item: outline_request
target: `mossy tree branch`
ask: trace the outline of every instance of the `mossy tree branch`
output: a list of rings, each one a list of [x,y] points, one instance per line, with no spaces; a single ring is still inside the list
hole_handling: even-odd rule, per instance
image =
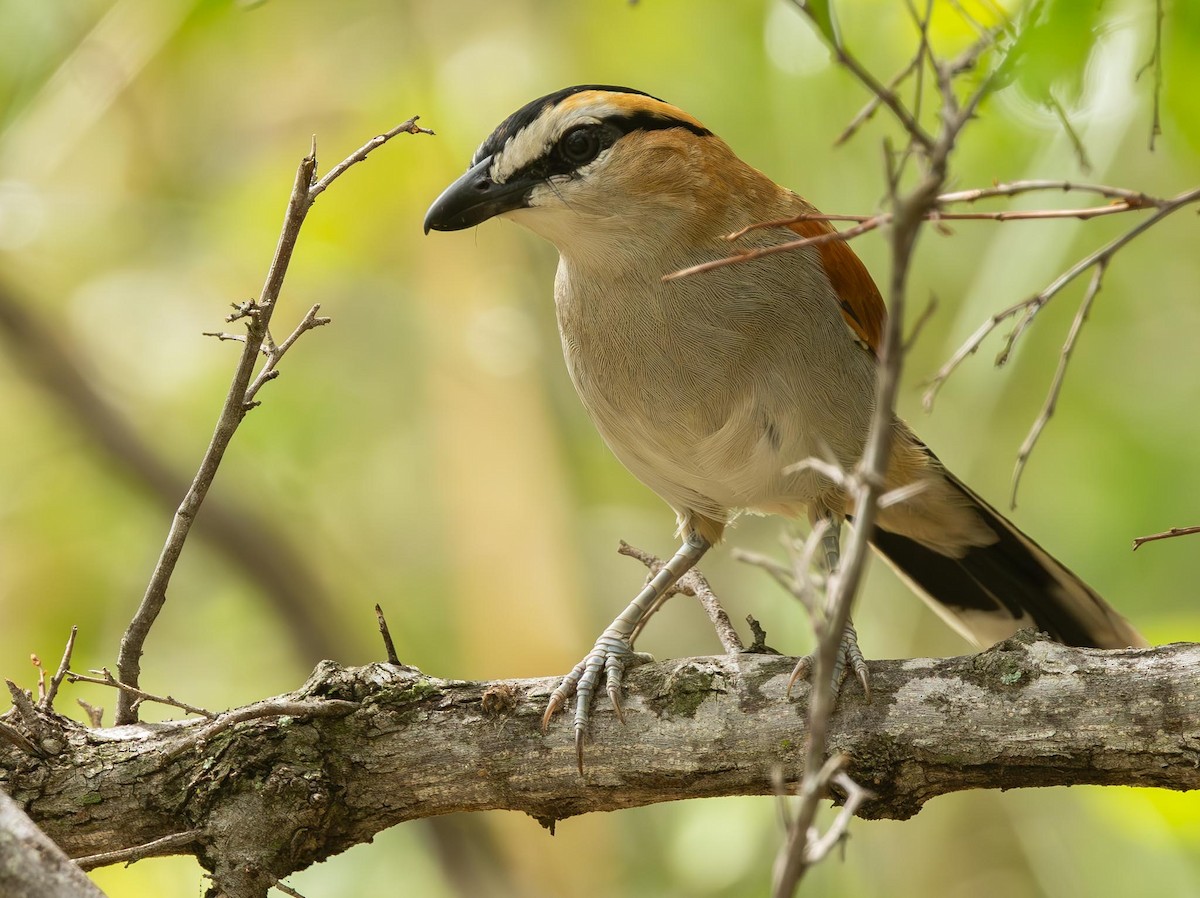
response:
[[[554,679],[473,682],[435,679],[410,668],[383,663],[347,669],[325,661],[299,691],[207,719],[90,730],[47,712],[45,723],[61,730],[67,748],[47,760],[0,745],[0,784],[67,853],[93,865],[158,854],[193,853],[213,875],[212,896],[260,896],[280,878],[359,843],[396,823],[454,812],[502,808],[526,812],[547,826],[574,815],[697,797],[773,794],[780,778],[792,785],[801,773],[808,688],[800,684],[789,702],[782,691],[795,660],[778,656],[741,654],[661,662],[632,671],[624,728],[607,709],[598,709],[584,778],[575,771],[573,743],[563,726],[542,735],[537,724]],[[871,662],[872,704],[848,688],[830,725],[830,750],[848,755],[851,776],[875,794],[857,810],[861,817],[907,818],[939,794],[970,788],[1006,788],[1074,784],[1141,785],[1183,790],[1200,786],[1200,644],[1114,652],[1069,648],[1024,633],[974,657]]]

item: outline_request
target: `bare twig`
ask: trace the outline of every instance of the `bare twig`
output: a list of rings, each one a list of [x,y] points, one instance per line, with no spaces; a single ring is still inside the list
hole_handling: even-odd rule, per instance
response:
[[[272,888],[281,892],[291,898],[306,898],[299,892],[281,881],[277,881],[272,887]]]
[[[46,710],[52,710],[54,701],[61,683],[69,669],[74,646],[78,631],[78,626],[72,626],[58,669],[50,681],[49,686],[45,694],[39,701],[39,706]]]
[[[65,746],[62,736],[55,733],[45,719],[39,715],[29,695],[12,681],[5,679],[18,718],[32,737],[30,741],[36,755],[42,756],[59,754]]]
[[[385,134],[377,136],[345,159],[318,181],[315,145],[298,167],[278,243],[259,299],[242,305],[232,318],[247,318],[247,337],[210,444],[189,490],[177,510],[162,551],[140,605],[122,639],[117,665],[119,681],[136,689],[140,676],[140,659],[147,636],[166,600],[166,590],[189,532],[234,433],[253,402],[253,393],[277,370],[271,365],[251,384],[255,366],[269,331],[270,321],[304,220],[315,199],[338,177],[398,133],[429,133],[415,125],[415,116]],[[116,722],[120,726],[137,720],[134,696],[125,690],[118,694]],[[315,309],[310,312],[293,337],[316,325]]]
[[[836,772],[828,780],[845,792],[845,800],[842,808],[824,835],[820,836],[814,833],[810,833],[807,849],[807,860],[810,865],[819,862],[835,847],[847,837],[849,824],[862,804],[873,796],[872,792],[860,786],[843,771],[835,768]],[[845,756],[833,756],[829,762],[839,761],[838,768],[845,762]]]
[[[380,604],[376,603],[375,609],[378,627],[384,644],[388,662],[394,665],[401,665],[390,631]]]
[[[278,376],[278,363],[286,353],[305,332],[330,323],[332,319],[328,317],[321,317],[316,314],[320,308],[320,304],[314,304],[305,315],[291,334],[281,343],[277,345],[272,340],[268,329],[264,338],[263,352],[267,357],[267,361],[253,382],[246,390],[245,399],[246,404],[258,405],[255,396],[266,382]]]
[[[202,830],[191,830],[165,836],[141,845],[74,858],[75,863],[84,870],[90,870],[100,867],[121,863],[129,864],[142,859],[179,853],[177,849],[185,848],[195,843],[202,834]]]
[[[1017,340],[1041,308],[1078,276],[1093,267],[1109,261],[1113,255],[1137,237],[1169,215],[1186,206],[1200,201],[1200,188],[1194,188],[1162,202],[1154,214],[1126,232],[1085,257],[1059,276],[1040,292],[992,315],[962,344],[932,378],[923,398],[926,409],[931,409],[937,392],[963,361],[977,351],[985,339],[1003,322],[1023,312],[1023,317],[1008,336],[996,362],[1000,366],[1007,361]]]
[[[643,629],[651,616],[658,611],[669,597],[679,593],[697,598],[713,625],[718,639],[727,653],[734,654],[744,651],[744,646],[728,615],[724,610],[708,582],[698,570],[692,569],[654,603],[635,628],[630,638],[631,643]],[[648,568],[650,576],[656,575],[665,563],[659,558],[621,540],[617,553],[638,560]]]
[[[31,663],[38,672],[38,705],[40,706],[47,693],[47,682],[45,669],[39,656],[35,653],[31,653],[30,658]]]
[[[131,707],[135,707],[146,701],[178,708],[188,713],[212,719],[217,717],[214,713],[178,700],[171,696],[159,696],[117,680],[106,667],[98,671],[91,671],[101,676],[89,676],[68,671],[65,676],[70,683],[81,682],[107,686],[118,690],[121,695],[130,696]]]
[[[1162,532],[1146,536],[1135,538],[1133,542],[1133,550],[1135,551],[1144,543],[1200,533],[1200,526],[1190,526],[1188,527],[1178,527]]]
[[[1153,197],[1143,192],[1105,185],[1075,182],[1068,180],[1025,179],[1018,181],[999,183],[989,188],[978,188],[941,194],[937,199],[940,205],[964,202],[972,203],[980,200],[998,197],[1013,197],[1032,192],[1076,192],[1091,193],[1112,199],[1125,201],[1132,207],[1161,206],[1169,200]]]
[[[743,263],[781,252],[788,252],[836,241],[847,241],[877,228],[889,220],[885,215],[871,216],[854,227],[839,232],[835,231],[783,243],[770,245],[747,250],[739,250],[732,256],[695,265],[664,275],[660,280],[667,282],[717,269],[728,265]]]
[[[95,706],[92,705],[81,698],[76,699],[78,704],[84,711],[88,718],[90,726],[94,728],[102,727],[103,707]]]
[[[1010,507],[1015,509],[1018,489],[1025,466],[1042,432],[1055,411],[1072,353],[1102,282],[1109,260],[1105,259],[1096,265],[1092,277],[1061,350],[1057,368],[1042,408],[1030,429],[1018,452],[1011,484]]]
[[[333,168],[310,188],[309,194],[310,202],[314,200],[351,167],[366,160],[369,154],[391,139],[403,133],[434,136],[435,132],[429,129],[415,125],[419,117],[414,115],[404,122],[373,138]],[[315,157],[315,138],[314,136],[313,154]]]
[[[915,344],[925,327],[932,319],[938,308],[937,296],[931,293],[928,301],[913,324],[908,337],[903,344],[902,350],[906,355]]]
[[[223,342],[228,341],[245,343],[248,340],[246,334],[233,334],[222,332],[212,332],[204,331],[201,336],[213,337]]]
[[[1045,104],[1054,114],[1072,146],[1080,169],[1086,173],[1091,173],[1092,166],[1085,147],[1078,133],[1072,124],[1061,102],[1048,89],[1045,99]]]
[[[1155,0],[1155,33],[1153,50],[1149,59],[1138,71],[1135,76],[1135,80],[1139,80],[1147,69],[1152,69],[1153,73],[1152,103],[1153,107],[1151,127],[1149,142],[1149,150],[1154,152],[1156,139],[1161,133],[1160,105],[1162,86],[1162,29],[1164,18],[1164,5],[1163,0]]]
[[[1068,181],[1028,180],[939,195],[921,215],[925,221],[1009,221],[1066,219],[1085,220],[1151,208],[1162,210],[1173,205],[1179,198],[1162,199],[1137,191],[1104,185],[1078,184]],[[780,252],[788,252],[836,241],[848,241],[892,223],[894,213],[882,212],[868,215],[856,214],[836,214],[812,212],[786,218],[753,223],[724,237],[731,243],[756,230],[780,228],[808,221],[855,222],[854,227],[766,246],[735,250],[730,256],[694,265],[665,275],[662,280],[667,282],[699,274],[730,265],[744,263]],[[1116,200],[1106,205],[1063,209],[1008,210],[977,212],[946,212],[946,206],[958,203],[972,203],[988,198],[1016,196],[1035,191],[1069,191],[1073,190],[1098,194]]]
[[[813,23],[817,31],[826,41],[833,53],[837,62],[853,74],[880,103],[890,111],[916,144],[925,149],[933,147],[934,139],[917,120],[896,93],[881,83],[847,50],[842,42],[822,18],[817,8],[805,0],[792,0],[798,9]]]
[[[848,496],[853,497],[855,525],[835,571],[829,576],[823,630],[817,627],[818,641],[811,672],[809,723],[800,793],[802,800],[776,864],[772,893],[778,898],[790,897],[815,858],[813,820],[830,771],[825,762],[828,728],[834,705],[832,673],[844,634],[849,630],[852,603],[861,581],[868,545],[883,495],[894,422],[894,410],[903,358],[903,323],[908,275],[915,243],[923,221],[938,209],[938,195],[946,180],[949,156],[959,135],[992,85],[992,76],[984,78],[960,105],[953,83],[954,75],[971,67],[983,49],[994,42],[990,32],[960,58],[947,65],[930,56],[941,98],[940,128],[936,139],[922,129],[908,109],[897,115],[910,139],[902,154],[887,152],[891,275],[888,292],[889,314],[885,323],[872,420],[861,460],[849,476]],[[900,195],[901,169],[916,148],[924,156],[924,171],[915,187]],[[885,96],[873,79],[846,63],[847,55],[839,52],[839,60],[894,111],[895,95]],[[859,223],[856,228],[879,227],[882,215]],[[796,0],[813,17],[803,0]]]
[[[784,543],[789,555],[790,565],[785,565],[768,556],[735,548],[734,556],[737,560],[763,569],[788,592],[801,603],[810,619],[816,637],[820,639],[826,628],[823,612],[817,601],[817,584],[812,573],[814,559],[829,526],[828,521],[821,519],[815,525],[804,540],[785,538]]]
[[[872,94],[866,104],[854,117],[834,141],[833,146],[838,147],[849,141],[866,122],[870,120],[882,105],[882,100],[876,95]],[[894,92],[915,70],[919,70],[922,64],[921,55],[912,58],[901,71],[896,74],[887,84],[887,89]]]
[[[707,614],[714,627],[716,634],[726,653],[734,655],[745,650],[744,644],[707,580],[699,570],[693,568],[681,580],[685,594],[689,591],[696,597]]]

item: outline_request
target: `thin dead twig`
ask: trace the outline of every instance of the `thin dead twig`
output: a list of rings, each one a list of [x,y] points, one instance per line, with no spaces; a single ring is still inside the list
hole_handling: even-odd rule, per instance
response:
[[[77,698],[76,702],[84,711],[88,718],[90,726],[94,728],[101,728],[104,708],[92,705],[81,698]]]
[[[692,569],[654,603],[635,628],[630,638],[631,643],[636,639],[651,616],[659,610],[669,597],[680,593],[697,598],[712,623],[717,636],[727,654],[736,654],[744,651],[744,646],[731,620],[721,605],[706,578],[698,570]],[[638,560],[648,568],[650,576],[655,576],[665,563],[661,559],[621,540],[617,553]]]
[[[833,142],[833,147],[838,147],[849,141],[865,123],[870,120],[883,104],[881,99],[877,95],[872,95],[862,109],[857,113]],[[916,70],[920,70],[922,63],[919,55],[909,61],[903,69],[894,76],[887,84],[887,89],[895,92],[906,79]]]
[[[991,88],[993,75],[984,78],[961,105],[952,84],[956,74],[973,66],[980,53],[995,41],[991,32],[949,66],[930,56],[941,99],[940,127],[936,139],[920,128],[909,112],[897,116],[905,125],[910,141],[897,164],[895,154],[888,154],[889,244],[892,270],[888,291],[889,306],[880,353],[874,408],[864,452],[852,475],[855,527],[827,584],[825,632],[819,634],[811,678],[808,737],[801,788],[801,805],[776,864],[772,893],[778,898],[790,898],[811,865],[812,826],[822,788],[821,773],[826,767],[828,725],[834,706],[832,674],[840,644],[850,624],[852,603],[862,579],[869,540],[883,495],[894,422],[894,410],[904,356],[902,325],[909,273],[915,241],[927,216],[938,208],[938,195],[946,181],[950,154],[961,132]],[[924,156],[924,171],[914,188],[900,195],[900,170],[915,146]],[[877,82],[847,64],[847,68],[877,95]],[[844,66],[846,54],[838,53]]]
[[[101,676],[90,676],[68,671],[65,676],[70,683],[81,682],[107,686],[118,690],[120,694],[130,696],[133,709],[144,702],[166,705],[180,709],[188,713],[215,720],[217,715],[202,708],[185,703],[169,695],[161,697],[116,679],[107,668],[91,671]]]
[[[286,353],[305,332],[331,323],[331,318],[316,315],[320,308],[320,304],[314,304],[289,336],[281,344],[275,344],[268,329],[264,337],[264,353],[267,357],[267,361],[251,385],[247,388],[244,400],[248,408],[259,404],[255,397],[265,383],[279,375],[278,364]]]
[[[1003,322],[1023,312],[1022,318],[1007,337],[1004,345],[996,360],[996,365],[1002,365],[1008,360],[1017,340],[1043,307],[1081,274],[1102,263],[1107,264],[1115,254],[1134,239],[1180,209],[1200,201],[1200,188],[1194,188],[1161,202],[1153,215],[1077,262],[1040,292],[992,315],[957,349],[931,380],[923,397],[926,410],[931,410],[938,391],[963,361],[978,350],[986,338]]]
[[[1152,208],[1164,209],[1177,199],[1161,199],[1139,191],[1105,185],[1079,184],[1068,181],[1028,180],[942,194],[921,215],[925,221],[1007,221],[1067,219],[1084,220]],[[697,264],[665,275],[662,280],[667,282],[699,274],[730,265],[743,263],[781,252],[788,252],[836,241],[848,241],[893,223],[893,213],[883,212],[866,215],[812,212],[748,225],[725,236],[726,241],[733,242],[754,231],[779,228],[810,221],[854,222],[854,227],[753,249],[736,250],[728,257]],[[1061,209],[1007,210],[976,212],[946,211],[945,206],[961,203],[972,203],[991,198],[1016,196],[1035,191],[1073,191],[1093,193],[1116,200],[1108,205]]]
[[[23,748],[33,747],[33,753],[41,757],[59,754],[66,746],[63,736],[52,728],[47,718],[40,716],[29,695],[20,687],[11,680],[5,679],[18,718],[32,737]],[[20,741],[11,739],[12,733],[20,733],[14,729],[5,733],[10,742],[20,745]]]
[[[118,680],[135,689],[140,677],[140,659],[149,631],[166,601],[166,591],[192,525],[234,433],[252,404],[255,392],[277,371],[270,360],[260,376],[252,381],[259,354],[268,335],[270,322],[304,219],[317,197],[352,166],[366,159],[370,152],[400,133],[433,133],[417,126],[416,115],[387,132],[370,140],[318,180],[315,138],[310,153],[302,159],[298,167],[277,246],[259,299],[242,305],[231,319],[247,318],[246,340],[211,441],[194,479],[174,517],[163,548],[139,607],[122,637],[117,666]],[[119,692],[115,719],[118,725],[136,722],[136,698],[128,691]],[[292,335],[291,341],[316,325],[314,308]]]
[[[804,0],[793,0],[794,5],[812,22],[821,36],[825,38],[838,63],[852,73],[864,86],[870,94],[878,98],[881,104],[890,111],[914,142],[927,150],[933,146],[934,140],[896,93],[880,82],[849,52],[842,41],[826,29],[817,10]]]
[[[276,881],[271,888],[279,891],[291,898],[306,898],[301,893],[281,881]]]
[[[1162,88],[1162,28],[1165,14],[1163,0],[1155,0],[1155,32],[1154,43],[1151,55],[1147,62],[1139,69],[1135,76],[1135,80],[1140,80],[1141,76],[1150,68],[1153,72],[1152,105],[1153,106],[1151,128],[1148,149],[1154,152],[1156,139],[1161,133],[1160,105]]]
[[[1096,265],[1084,297],[1077,311],[1066,339],[1061,350],[1056,371],[1042,407],[1018,452],[1011,483],[1010,508],[1015,510],[1018,489],[1026,464],[1044,429],[1055,411],[1072,353],[1101,285],[1109,260],[1105,259]]]
[[[387,622],[380,604],[376,603],[375,608],[378,628],[385,647],[388,663],[398,666],[401,665]]]
[[[793,251],[836,241],[847,241],[875,229],[890,220],[886,215],[881,214],[866,219],[854,227],[841,231],[835,231],[810,237],[773,245],[738,251],[732,256],[699,264],[664,275],[660,280],[667,282],[699,274],[729,265],[747,262],[777,253]]]
[[[185,848],[195,843],[203,834],[201,830],[190,830],[162,837],[142,845],[73,858],[74,862],[85,871],[120,863],[128,864],[147,858],[177,853],[175,849]]]
[[[1135,551],[1142,545],[1148,542],[1156,541],[1174,538],[1182,536],[1200,533],[1200,526],[1191,526],[1187,527],[1175,527],[1163,532],[1158,533],[1133,539],[1133,550]]]
[[[39,701],[39,706],[45,710],[51,710],[59,688],[70,667],[71,658],[78,631],[78,626],[72,626],[58,669],[51,679],[45,694]]]
[[[980,200],[998,197],[1013,197],[1032,192],[1076,192],[1091,193],[1108,198],[1127,201],[1131,206],[1160,206],[1168,201],[1141,192],[1113,186],[1075,182],[1068,180],[1024,179],[1019,181],[997,183],[988,188],[978,188],[941,194],[938,199],[940,204],[973,203]]]
[[[871,791],[861,786],[842,770],[838,769],[828,781],[840,788],[845,796],[844,804],[837,816],[824,835],[819,836],[814,832],[810,832],[808,845],[806,850],[808,863],[811,865],[823,860],[828,853],[848,836],[849,824],[862,804],[874,796]],[[839,761],[838,768],[844,766],[845,756],[836,756],[829,761]]]

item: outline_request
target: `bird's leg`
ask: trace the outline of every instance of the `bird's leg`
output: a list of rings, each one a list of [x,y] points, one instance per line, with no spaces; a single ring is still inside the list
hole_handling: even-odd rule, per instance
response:
[[[870,700],[869,672],[863,655],[858,645],[856,632],[851,617],[847,616],[845,629],[842,634],[832,671],[833,696],[835,700],[839,694],[848,666],[853,669],[868,701]],[[839,536],[840,522],[832,517],[827,518],[828,524],[822,539],[827,571],[827,590],[840,563],[840,540]],[[799,660],[788,682],[789,693],[794,682],[815,670],[815,657],[810,654]]]
[[[551,695],[542,720],[542,728],[544,732],[552,717],[574,693],[577,697],[574,722],[577,762],[581,775],[583,771],[583,744],[590,715],[590,708],[603,669],[605,676],[606,690],[618,718],[624,722],[620,696],[625,668],[654,660],[649,654],[633,652],[631,636],[638,623],[666,592],[697,563],[710,546],[710,542],[693,532],[687,534],[680,548],[599,637],[590,653],[566,675]]]

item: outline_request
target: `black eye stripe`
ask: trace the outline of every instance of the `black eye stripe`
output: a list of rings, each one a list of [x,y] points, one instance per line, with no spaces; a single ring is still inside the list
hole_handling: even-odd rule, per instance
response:
[[[647,112],[638,112],[627,115],[606,117],[601,123],[590,126],[598,129],[601,135],[601,153],[622,137],[635,131],[664,130],[674,128],[682,128],[702,137],[712,135],[709,130],[683,120],[666,117]],[[510,182],[516,179],[544,180],[554,176],[570,175],[591,161],[579,165],[571,162],[561,153],[561,136],[543,155],[510,174],[505,181]],[[567,134],[576,129],[569,129]]]
[[[656,100],[648,94],[626,87],[597,84],[583,84],[564,88],[531,101],[506,118],[484,142],[475,155],[472,164],[497,153],[505,146],[508,140],[567,98],[579,92],[592,91],[648,97]]]
[[[638,112],[623,116],[608,117],[605,121],[620,129],[624,135],[636,130],[660,130],[674,128],[683,128],[700,137],[711,136],[711,131],[688,121],[661,116],[650,112]]]

